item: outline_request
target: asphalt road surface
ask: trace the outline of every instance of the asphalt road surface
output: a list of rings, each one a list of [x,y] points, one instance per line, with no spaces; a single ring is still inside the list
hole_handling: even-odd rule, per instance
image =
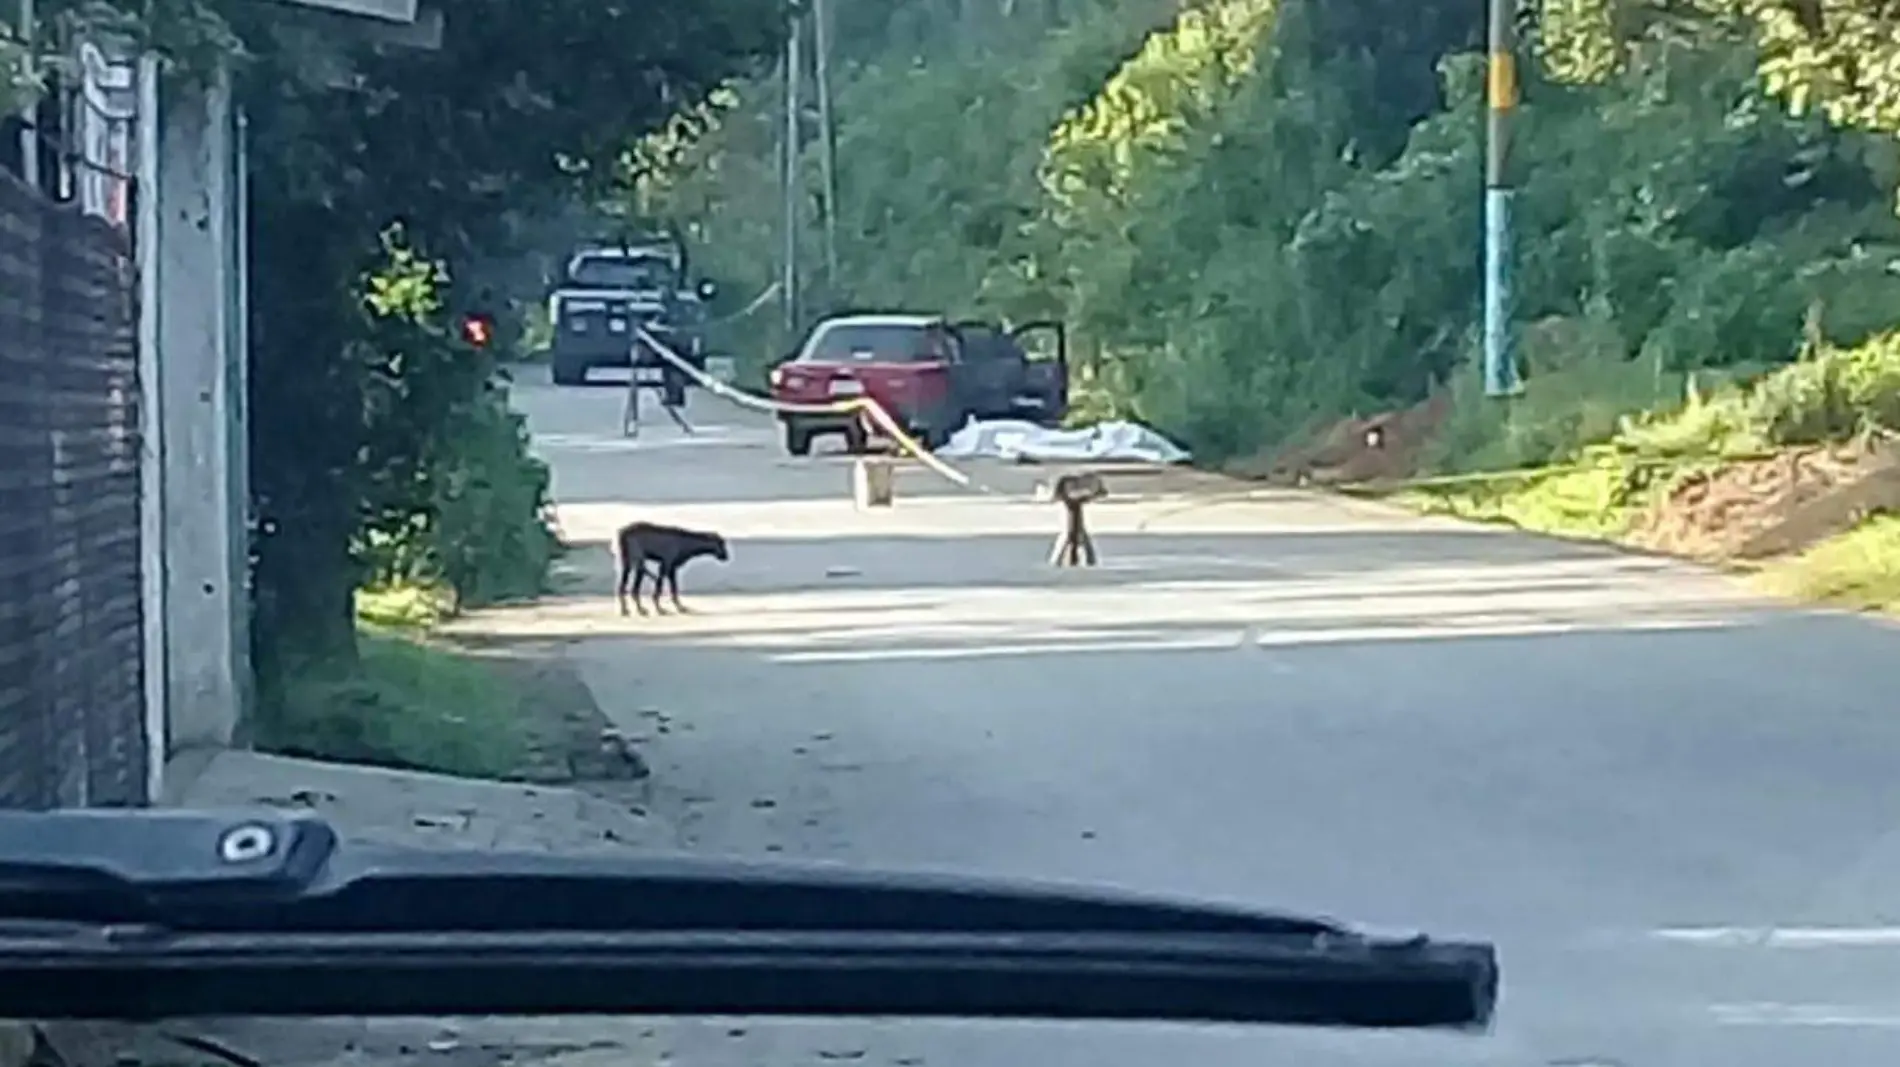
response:
[[[690,439],[652,413],[639,440],[620,438],[618,389],[556,390],[524,376],[516,395],[554,472],[565,532],[589,546],[568,561],[567,595],[485,621],[490,629],[567,641],[608,713],[644,741],[681,845],[696,852],[812,858],[1104,882],[1498,941],[1506,975],[1497,1029],[1484,1037],[1181,1027],[674,1021],[647,1031],[652,1057],[687,1065],[847,1063],[961,1067],[1331,1064],[1894,1064],[1900,1053],[1900,631],[1869,620],[1779,607],[1695,568],[1294,493],[1210,495],[1204,479],[1123,479],[1096,512],[1103,566],[1058,574],[1044,563],[1056,516],[1049,505],[959,492],[918,469],[904,472],[894,509],[854,511],[843,456],[785,457],[769,423],[695,393]],[[696,563],[682,581],[689,615],[621,620],[612,607],[604,537],[634,516],[719,530],[734,544],[731,564]],[[1029,485],[1035,470],[988,466],[977,473],[1013,493]]]

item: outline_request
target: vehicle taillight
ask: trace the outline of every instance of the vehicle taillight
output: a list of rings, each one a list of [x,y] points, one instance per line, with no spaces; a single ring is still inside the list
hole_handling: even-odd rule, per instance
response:
[[[461,331],[464,341],[470,345],[478,348],[487,346],[493,337],[493,325],[492,318],[483,313],[474,313],[464,317],[461,326]]]
[[[776,390],[784,387],[786,379],[786,373],[782,367],[774,367],[770,372],[769,379],[770,387]]]

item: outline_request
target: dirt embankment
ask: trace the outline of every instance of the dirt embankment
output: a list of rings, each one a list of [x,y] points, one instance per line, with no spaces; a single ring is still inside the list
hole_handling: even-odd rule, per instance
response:
[[[1685,478],[1634,518],[1626,540],[1643,548],[1704,560],[1759,561],[1792,554],[1854,528],[1872,514],[1900,512],[1900,442],[1888,440],[1790,449],[1771,457],[1735,461]],[[1396,484],[1420,474],[1422,462],[1450,413],[1450,397],[1441,393],[1409,409],[1343,419],[1298,446],[1230,466],[1226,474],[1278,484],[1323,486]]]
[[[1388,482],[1406,479],[1418,474],[1425,451],[1451,412],[1449,393],[1439,393],[1410,408],[1342,419],[1303,443],[1231,464],[1224,473],[1244,478],[1285,485],[1331,486]]]
[[[1641,516],[1632,531],[1632,541],[1647,548],[1700,559],[1754,561],[1789,555],[1856,526],[1873,514],[1900,510],[1900,448],[1862,443],[1790,449],[1776,456],[1735,462],[1685,479]]]

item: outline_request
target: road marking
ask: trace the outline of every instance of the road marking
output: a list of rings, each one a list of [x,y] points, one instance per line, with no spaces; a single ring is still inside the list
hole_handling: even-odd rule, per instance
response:
[[[811,664],[922,660],[944,660],[1115,652],[1201,651],[1231,651],[1241,647],[1241,632],[1228,630],[1158,638],[1090,641],[1058,641],[1001,643],[980,645],[918,646],[779,653],[771,657],[773,662],[785,664]]]
[[[1878,926],[1844,927],[1705,927],[1665,928],[1651,932],[1655,939],[1674,943],[1727,948],[1816,949],[1851,948],[1882,948],[1900,946],[1900,926]]]
[[[1731,1026],[1880,1029],[1900,1029],[1900,1006],[1851,1005],[1847,1004],[1804,1004],[1773,1002],[1710,1005],[1708,1011],[1718,1024]]]
[[[601,452],[620,453],[648,451],[658,448],[727,446],[760,444],[768,441],[768,435],[722,426],[697,426],[693,434],[661,434],[626,437],[591,434],[537,434],[534,443],[538,450],[564,450],[578,452]]]
[[[1699,630],[1731,626],[1728,621],[1719,619],[1630,619],[1620,616],[1612,604],[1611,609],[1577,614],[1572,617],[1548,620],[1507,622],[1474,617],[1418,616],[1417,622],[1401,626],[1385,625],[1353,626],[1349,624],[1310,629],[1262,629],[1254,645],[1264,649],[1291,646],[1361,642],[1409,641],[1443,638],[1510,637],[1542,636],[1580,631],[1613,631],[1621,632]]]

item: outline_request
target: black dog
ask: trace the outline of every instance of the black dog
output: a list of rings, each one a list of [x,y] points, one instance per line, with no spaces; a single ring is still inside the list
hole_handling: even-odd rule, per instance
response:
[[[640,590],[646,576],[646,562],[651,560],[656,566],[653,600],[655,612],[660,612],[662,588],[670,590],[672,602],[677,611],[686,611],[679,598],[678,572],[685,563],[706,555],[725,563],[730,557],[725,539],[721,535],[644,522],[636,522],[619,529],[613,547],[616,566],[616,597],[620,615],[628,615],[628,595],[642,615],[648,614],[640,599]]]

